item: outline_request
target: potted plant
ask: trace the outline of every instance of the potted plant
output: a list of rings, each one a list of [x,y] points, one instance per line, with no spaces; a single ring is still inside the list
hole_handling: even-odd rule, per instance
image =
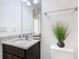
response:
[[[53,30],[56,37],[58,41],[57,43],[58,47],[63,48],[65,45],[63,41],[65,40],[68,35],[67,30],[67,26],[65,26],[62,24],[55,24],[57,25],[53,27]]]

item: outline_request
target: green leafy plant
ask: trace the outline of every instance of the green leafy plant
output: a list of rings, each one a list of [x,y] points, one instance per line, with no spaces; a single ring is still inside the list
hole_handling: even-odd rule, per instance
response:
[[[54,33],[59,42],[63,42],[66,38],[68,35],[67,30],[67,26],[65,26],[62,24],[57,24],[57,25],[53,27],[54,31]]]

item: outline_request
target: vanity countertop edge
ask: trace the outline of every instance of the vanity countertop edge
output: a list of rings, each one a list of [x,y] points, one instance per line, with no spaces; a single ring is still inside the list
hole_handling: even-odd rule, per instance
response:
[[[3,44],[16,47],[19,48],[24,49],[28,50],[27,49],[31,48],[31,47],[39,42],[40,42],[40,40],[32,39],[34,40],[25,40],[25,42],[21,42],[22,44],[23,45],[19,44],[15,44],[14,42],[11,42],[11,40],[2,41],[1,44]],[[18,40],[16,39],[11,39],[14,40]],[[27,44],[27,41],[28,41],[29,44]]]

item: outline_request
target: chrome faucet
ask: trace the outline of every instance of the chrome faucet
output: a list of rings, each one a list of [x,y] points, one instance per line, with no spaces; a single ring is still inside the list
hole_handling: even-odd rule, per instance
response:
[[[28,40],[28,35],[24,35],[25,39]]]
[[[23,38],[23,35],[19,35],[19,38]]]
[[[33,34],[32,33],[29,33],[25,34],[19,35],[19,38],[25,38],[25,40],[27,40],[33,36]]]

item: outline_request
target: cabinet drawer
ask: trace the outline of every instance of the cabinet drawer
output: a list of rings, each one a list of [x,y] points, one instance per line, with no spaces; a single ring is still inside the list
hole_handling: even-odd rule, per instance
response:
[[[25,57],[25,53],[24,55],[25,51],[24,50],[19,48],[7,45],[3,44],[3,51],[17,56],[24,58]]]
[[[15,56],[12,56],[12,59],[23,59]]]

